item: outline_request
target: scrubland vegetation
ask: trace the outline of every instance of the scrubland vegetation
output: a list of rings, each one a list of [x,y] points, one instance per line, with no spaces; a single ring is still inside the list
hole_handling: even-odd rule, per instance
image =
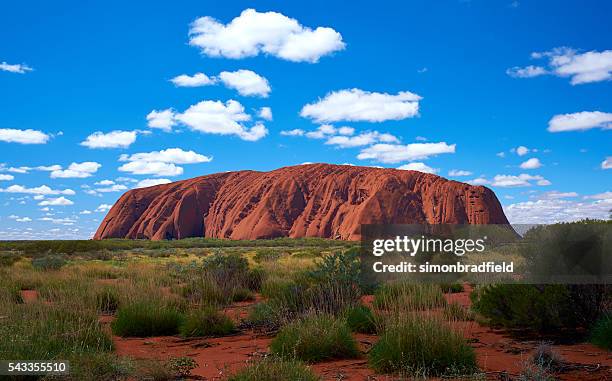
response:
[[[463,291],[467,284],[413,284],[397,281],[372,287],[361,283],[358,253],[355,244],[324,240],[231,241],[191,239],[180,241],[161,242],[112,240],[106,241],[12,242],[0,244],[0,359],[66,359],[71,361],[73,380],[143,379],[166,380],[188,376],[198,365],[189,357],[148,360],[116,356],[113,337],[143,337],[166,336],[215,338],[251,331],[272,339],[267,355],[250,361],[243,367],[227,376],[229,380],[319,380],[312,364],[339,359],[364,359],[375,372],[412,377],[453,377],[478,375],[480,371],[475,350],[460,328],[462,324],[487,324],[534,337],[572,336],[610,351],[612,343],[611,295],[609,286],[583,286],[502,284],[474,287],[471,306],[446,301],[449,294]],[[554,373],[557,359],[544,347],[524,370],[525,380]],[[247,315],[238,319],[224,312],[228,306],[246,302],[250,306]],[[373,341],[370,347],[365,348],[355,335],[368,335]]]

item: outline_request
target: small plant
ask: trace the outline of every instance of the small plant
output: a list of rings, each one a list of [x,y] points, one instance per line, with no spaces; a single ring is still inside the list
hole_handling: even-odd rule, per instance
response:
[[[179,357],[175,358],[171,358],[167,363],[167,366],[171,372],[175,374],[178,377],[182,378],[187,377],[191,375],[191,371],[197,367],[196,361],[189,357]]]
[[[66,260],[62,256],[56,255],[48,255],[32,259],[32,265],[34,269],[41,270],[58,270],[66,264]]]
[[[462,375],[471,374],[477,369],[475,352],[460,333],[454,331],[447,325],[440,321],[406,314],[388,323],[378,342],[371,349],[369,355],[369,362],[372,368],[378,372],[385,373],[399,373],[426,377],[448,375]]]
[[[474,314],[466,308],[457,302],[452,302],[444,307],[443,313],[446,320],[453,321],[469,321],[474,320]]]
[[[9,252],[10,253],[0,253],[0,268],[3,267],[9,267],[21,259],[21,258],[18,254],[14,254]]]
[[[439,285],[444,293],[458,293],[463,292],[463,285],[459,283],[444,283]]]
[[[532,364],[539,366],[545,369],[552,370],[557,370],[565,363],[561,357],[549,344],[545,343],[540,343],[536,348],[531,358]]]
[[[119,309],[116,318],[111,325],[113,333],[119,336],[126,337],[145,337],[171,335],[178,333],[180,324],[182,323],[183,315],[175,309],[164,306],[154,302],[142,301],[134,304],[128,305]]]
[[[249,311],[249,313],[244,323],[248,326],[254,328],[268,332],[273,332],[279,329],[285,320],[285,317],[282,310],[277,303],[271,302],[263,302],[254,305]]]
[[[301,362],[296,360],[285,360],[278,358],[267,358],[262,360],[256,361],[229,377],[227,381],[284,381],[288,380],[295,381],[316,381],[321,380],[310,369]]]
[[[372,334],[376,332],[375,316],[370,309],[366,306],[360,305],[351,308],[347,311],[346,318],[347,324],[352,331],[362,333],[368,334]]]
[[[120,303],[120,299],[116,289],[110,287],[106,287],[98,290],[95,295],[97,310],[102,313],[106,313],[107,314],[116,312],[119,307]]]
[[[316,362],[327,359],[336,359],[355,358],[359,356],[359,350],[348,326],[342,321],[327,315],[311,315],[288,325],[281,329],[270,345],[270,349],[273,354],[286,358],[294,358],[308,362]]]
[[[374,307],[385,310],[400,310],[405,311],[420,310],[424,310],[442,307],[446,305],[446,301],[440,287],[434,284],[414,284],[403,282],[392,282],[384,285],[376,290],[374,301]]]
[[[608,350],[612,350],[612,315],[608,315],[601,318],[594,326],[591,332],[590,340],[593,344],[597,346]]]
[[[532,364],[526,363],[521,372],[516,379],[518,381],[554,381],[557,379],[551,375],[549,369],[544,366],[540,364]]]
[[[255,296],[252,291],[246,288],[238,288],[233,290],[232,297],[232,301],[234,302],[238,302],[251,301],[255,300]]]
[[[262,249],[258,249],[253,257],[253,260],[258,263],[263,262],[270,262],[275,261],[281,258],[281,253],[278,251],[274,249],[268,248],[260,248]]]
[[[193,311],[186,316],[183,323],[180,327],[180,334],[185,337],[201,337],[220,336],[227,335],[235,331],[235,327],[232,321],[225,315],[219,312],[212,307],[208,307],[197,311]]]

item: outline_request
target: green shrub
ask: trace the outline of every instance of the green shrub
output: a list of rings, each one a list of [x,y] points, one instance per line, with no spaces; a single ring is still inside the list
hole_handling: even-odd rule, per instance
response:
[[[260,248],[262,249],[258,249],[253,257],[253,260],[258,263],[263,262],[270,262],[275,261],[281,258],[281,252],[278,251],[274,249],[268,248]]]
[[[34,269],[41,270],[58,270],[66,264],[66,260],[62,256],[56,255],[48,255],[32,259],[32,265]]]
[[[466,308],[457,302],[452,302],[444,307],[443,314],[446,320],[453,321],[467,321],[474,320],[473,314]]]
[[[96,291],[95,297],[97,310],[102,313],[114,313],[119,308],[120,302],[120,298],[116,289],[111,287],[105,287]]]
[[[281,307],[276,303],[272,301],[255,304],[250,310],[244,324],[248,325],[247,326],[268,332],[272,332],[278,330],[286,320],[287,316],[286,311],[283,311]]]
[[[446,305],[446,301],[440,287],[434,284],[414,284],[403,282],[392,282],[379,287],[376,291],[374,297],[374,307],[386,310],[425,310],[442,307]]]
[[[124,380],[131,376],[134,370],[134,366],[129,358],[120,357],[115,354],[102,352],[102,353],[79,354],[69,357],[70,365],[70,375],[67,380]]]
[[[251,301],[255,300],[255,296],[251,290],[244,288],[238,288],[234,290],[233,289],[232,297],[232,301],[234,302],[238,302]]]
[[[376,332],[375,316],[370,309],[366,306],[360,305],[351,308],[347,311],[346,318],[347,324],[352,331],[362,333],[368,334],[372,334]]]
[[[227,335],[234,332],[235,328],[232,320],[225,315],[211,307],[207,307],[202,309],[190,312],[185,318],[183,323],[180,327],[180,334],[185,337],[201,337],[220,336]]]
[[[612,315],[608,315],[601,318],[594,326],[591,332],[590,341],[595,345],[608,350],[612,350]]]
[[[10,253],[0,253],[0,267],[9,267],[21,259],[21,258],[18,254],[12,253],[8,252]]]
[[[179,378],[183,378],[187,377],[191,375],[191,371],[197,367],[196,361],[189,357],[179,357],[175,358],[168,359],[167,366],[171,372],[175,374]]]
[[[255,362],[232,375],[228,379],[228,381],[316,381],[321,380],[309,368],[299,361],[293,360],[289,360],[266,358],[266,359]]]
[[[447,375],[460,375],[471,374],[477,369],[475,352],[469,345],[461,333],[453,331],[449,326],[440,321],[412,315],[404,315],[398,319],[388,323],[378,342],[371,349],[369,355],[369,362],[372,368],[378,372],[385,373],[399,373],[425,377]]]
[[[119,308],[116,318],[111,325],[113,331],[116,335],[124,337],[145,337],[171,335],[178,333],[180,324],[182,323],[183,315],[175,309],[164,306],[154,302],[142,301]]]
[[[270,345],[271,352],[284,358],[294,358],[308,362],[315,362],[327,359],[334,359],[355,358],[359,356],[357,344],[345,322],[326,315],[312,315],[292,323],[282,328]]]

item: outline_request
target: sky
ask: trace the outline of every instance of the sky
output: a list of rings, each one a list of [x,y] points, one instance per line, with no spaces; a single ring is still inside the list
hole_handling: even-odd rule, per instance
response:
[[[112,204],[129,189],[230,170],[270,170],[285,166],[319,162],[419,170],[494,189],[511,223],[548,223],[586,218],[607,218],[612,208],[612,44],[611,3],[606,1],[548,1],[472,0],[373,2],[310,1],[306,2],[256,1],[245,2],[181,1],[108,1],[22,1],[3,4],[0,20],[0,239],[89,239]]]

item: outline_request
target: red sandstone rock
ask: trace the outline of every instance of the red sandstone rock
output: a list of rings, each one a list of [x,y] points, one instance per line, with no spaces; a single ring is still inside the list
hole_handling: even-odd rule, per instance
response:
[[[482,186],[473,186],[416,171],[322,164],[312,164],[281,168],[268,172],[244,171],[221,173],[160,185],[127,191],[115,204],[99,226],[94,239],[121,238],[162,240],[201,236],[234,239],[253,239],[283,237],[320,237],[358,241],[360,237],[360,225],[369,223],[490,224],[508,224],[498,199],[491,190]]]

